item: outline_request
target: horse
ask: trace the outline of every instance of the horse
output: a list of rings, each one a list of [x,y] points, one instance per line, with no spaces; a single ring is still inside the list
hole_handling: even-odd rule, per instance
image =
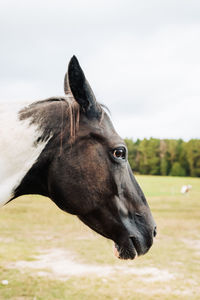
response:
[[[104,237],[113,241],[118,258],[125,259],[133,259],[138,255],[143,255],[149,250],[153,243],[153,239],[156,234],[156,226],[147,201],[140,187],[132,173],[128,160],[128,151],[125,142],[116,132],[110,119],[110,114],[104,106],[97,102],[94,94],[75,55],[70,60],[64,82],[65,97],[53,97],[21,107],[12,104],[0,106],[0,205],[2,206],[20,196],[30,194],[38,194],[48,197],[63,211],[75,215],[90,228]]]

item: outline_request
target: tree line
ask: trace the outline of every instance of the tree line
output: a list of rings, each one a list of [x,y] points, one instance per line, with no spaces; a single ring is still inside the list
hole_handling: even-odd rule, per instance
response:
[[[132,169],[135,173],[144,174],[158,175],[181,176],[185,176],[200,177],[200,139],[192,139],[186,142],[181,139],[176,140],[174,139],[161,139],[149,138],[151,139],[146,139],[133,141],[132,139],[125,139],[128,148],[129,156],[129,162]]]

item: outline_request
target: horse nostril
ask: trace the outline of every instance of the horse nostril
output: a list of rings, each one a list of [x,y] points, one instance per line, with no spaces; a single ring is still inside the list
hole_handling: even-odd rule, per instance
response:
[[[157,233],[157,227],[156,225],[153,232],[153,236],[156,237]]]

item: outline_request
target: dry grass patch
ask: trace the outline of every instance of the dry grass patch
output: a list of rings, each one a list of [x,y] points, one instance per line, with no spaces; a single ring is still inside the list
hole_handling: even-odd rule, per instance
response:
[[[0,284],[0,300],[18,299],[29,300],[83,300],[118,299],[143,300],[192,299],[199,300],[200,288],[199,242],[200,222],[200,179],[192,178],[180,178],[139,176],[138,180],[146,193],[154,216],[158,226],[158,236],[152,248],[148,254],[133,261],[119,261],[113,255],[113,243],[94,233],[80,222],[76,217],[63,213],[51,202],[47,198],[28,196],[16,200],[4,207],[0,212],[0,282],[5,279],[10,282],[7,286]],[[187,197],[180,195],[181,184],[190,184],[194,187]],[[78,267],[79,273],[74,274]],[[58,274],[62,271],[62,277]]]

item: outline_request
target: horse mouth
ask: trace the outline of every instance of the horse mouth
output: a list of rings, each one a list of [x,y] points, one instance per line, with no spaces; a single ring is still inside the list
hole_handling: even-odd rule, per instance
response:
[[[133,260],[134,259],[138,256],[139,256],[146,253],[148,251],[143,251],[141,246],[139,240],[134,237],[129,237],[128,245],[127,247],[119,246],[119,245],[115,243],[114,248],[114,254],[117,258],[126,260],[129,259]]]

